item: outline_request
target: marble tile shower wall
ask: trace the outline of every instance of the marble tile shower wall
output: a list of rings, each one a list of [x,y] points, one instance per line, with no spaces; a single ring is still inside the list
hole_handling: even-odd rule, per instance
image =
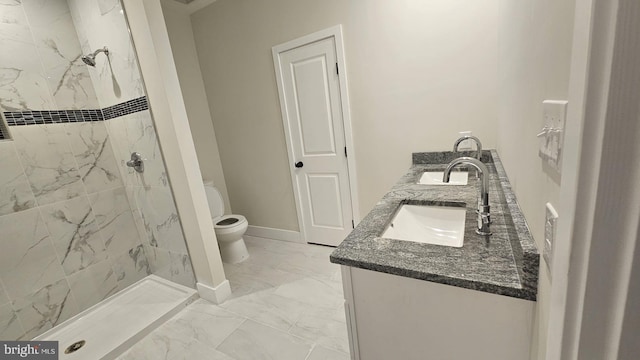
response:
[[[13,141],[0,141],[0,339],[31,339],[151,273],[193,287],[195,281],[149,111],[145,110],[105,121],[76,123],[18,126],[10,126]],[[71,29],[61,23],[72,20],[78,27],[78,13],[74,7],[63,9],[64,0],[0,1],[0,45],[9,50],[0,53],[0,107],[4,111],[91,108],[107,107],[142,95],[142,84],[135,64],[97,69],[75,66],[81,56],[63,55],[70,45],[61,45],[67,38],[49,30],[48,39],[37,40],[38,27],[27,25],[38,20],[38,26],[51,20],[48,30],[60,28],[68,33]],[[147,159],[145,174],[134,173],[125,163],[131,151],[141,152]],[[52,49],[50,59],[56,55],[69,61],[46,67],[43,53],[46,46]],[[90,86],[101,78],[109,78],[111,87]],[[98,0],[100,12],[109,7],[112,1]],[[136,75],[138,87],[124,88]],[[59,81],[51,80],[54,70],[61,71]],[[77,1],[83,6],[94,1]],[[38,54],[44,59],[38,66]],[[43,12],[52,15],[38,18]],[[55,23],[52,18],[67,20]],[[124,22],[120,31],[126,33]]]
[[[119,0],[68,0],[69,6],[83,53],[90,53],[100,48],[107,46],[109,50],[109,62],[100,54],[96,59],[97,65],[89,71],[100,105],[103,108],[145,95],[143,83],[137,64],[137,59],[134,47],[131,41],[125,16]]]
[[[149,110],[129,114],[106,121],[128,199],[142,240],[152,273],[172,281],[195,288],[195,279],[169,183]],[[96,57],[97,65],[89,71],[102,110],[123,102],[145,96],[144,86],[138,66],[134,46],[131,40],[123,10],[119,0],[68,0],[69,6],[83,52],[88,53],[105,46],[109,47],[109,62],[102,56]],[[125,163],[134,151],[142,154],[145,159],[145,172],[139,175],[131,168],[126,167]],[[109,118],[106,110],[105,119]]]
[[[195,287],[195,279],[174,200],[172,195],[150,112],[146,110],[119,117],[106,121],[114,146],[115,156],[120,160],[119,167],[129,201],[132,208],[138,232],[142,240],[151,271],[154,274],[189,287]],[[124,159],[128,159],[133,151],[141,153],[145,160],[145,171],[141,174],[126,166]]]
[[[0,2],[0,78],[0,107],[4,111],[97,108],[99,104],[87,67],[80,60],[82,51],[66,0],[15,0]]]
[[[15,141],[0,141],[0,295],[0,339],[30,339],[148,275],[151,271],[127,196],[117,161],[114,156],[105,121],[80,123],[15,126],[10,128]]]

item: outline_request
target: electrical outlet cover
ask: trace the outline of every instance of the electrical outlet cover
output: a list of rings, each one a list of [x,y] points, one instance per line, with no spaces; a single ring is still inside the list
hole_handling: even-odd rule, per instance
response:
[[[463,141],[459,144],[458,149],[460,151],[470,151],[474,149],[473,144],[476,144],[471,140],[467,140]],[[471,136],[472,135],[472,131],[460,131],[459,133],[459,137],[467,136]]]
[[[544,259],[550,274],[551,274],[552,264],[553,252],[555,241],[558,215],[551,203],[546,203],[546,210],[545,233],[544,242],[543,257]]]

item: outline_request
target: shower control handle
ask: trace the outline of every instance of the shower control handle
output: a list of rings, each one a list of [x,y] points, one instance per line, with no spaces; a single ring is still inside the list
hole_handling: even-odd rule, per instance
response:
[[[126,166],[131,167],[136,171],[140,173],[144,172],[144,160],[141,154],[137,152],[133,152],[129,161],[126,162]]]
[[[294,166],[297,168],[302,168],[304,164],[302,163],[304,162],[299,161],[297,162],[296,162]]]

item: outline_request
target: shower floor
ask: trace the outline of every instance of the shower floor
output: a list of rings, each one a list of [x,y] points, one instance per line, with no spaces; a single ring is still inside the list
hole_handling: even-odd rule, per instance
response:
[[[197,292],[193,289],[168,281],[154,275],[150,275],[110,298],[79,314],[68,321],[36,338],[37,340],[52,341],[59,341],[60,360],[77,360],[96,359],[109,360],[114,359],[138,341],[186,307],[190,303],[198,297]],[[69,345],[82,340],[86,341],[85,345],[76,352],[69,354],[63,353]]]

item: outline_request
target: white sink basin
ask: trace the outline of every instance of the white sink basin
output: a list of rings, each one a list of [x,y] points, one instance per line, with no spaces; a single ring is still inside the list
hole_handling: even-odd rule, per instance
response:
[[[462,247],[464,235],[465,217],[466,209],[463,207],[439,206],[428,206],[403,204],[402,205],[381,237],[386,238],[400,240],[455,247]]]
[[[419,181],[418,184],[431,185],[467,185],[468,181],[468,172],[453,171],[455,172],[451,172],[450,181],[449,183],[443,183],[443,172],[424,172]]]

